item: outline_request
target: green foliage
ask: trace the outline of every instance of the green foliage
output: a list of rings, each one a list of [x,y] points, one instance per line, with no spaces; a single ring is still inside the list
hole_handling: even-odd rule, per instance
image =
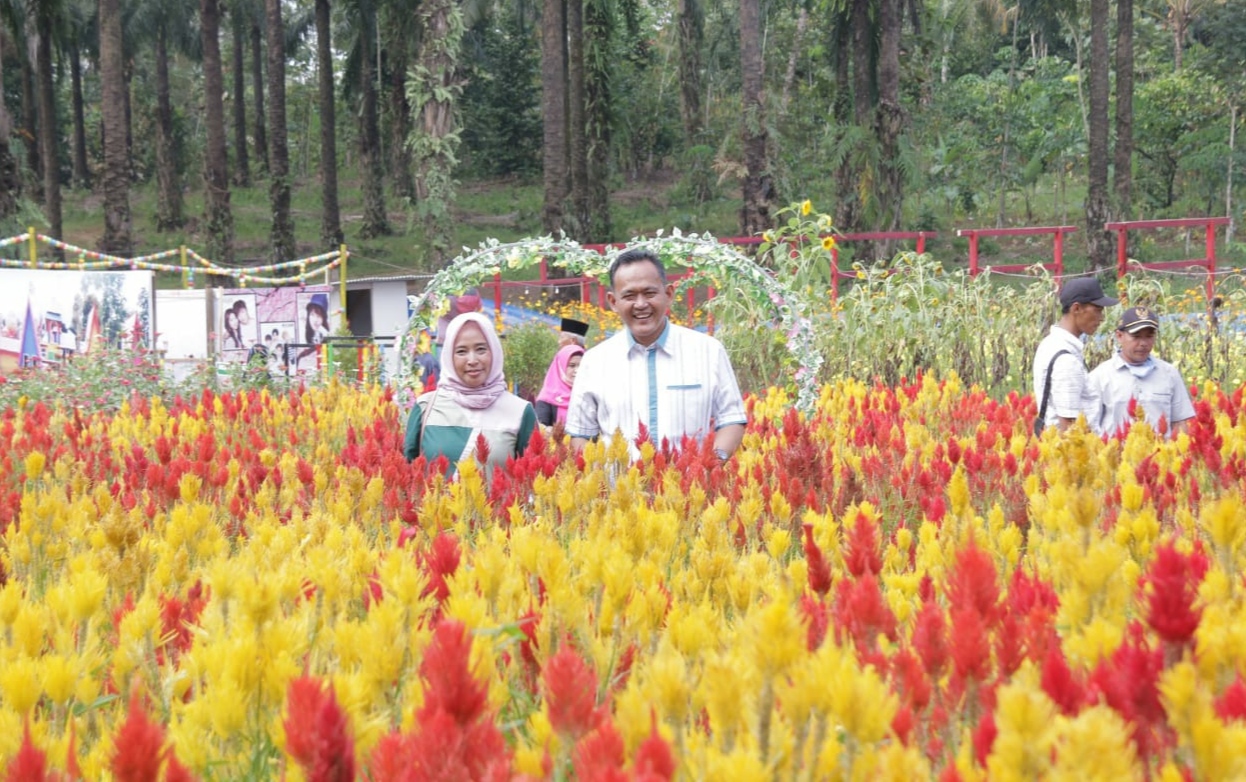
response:
[[[507,329],[504,335],[503,346],[505,356],[504,365],[506,379],[514,385],[517,394],[533,399],[542,387],[547,370],[558,349],[558,338],[552,327],[542,322],[529,322],[514,328]]]
[[[476,57],[469,59],[470,74],[462,96],[463,142],[462,172],[466,175],[483,176],[531,176],[540,172],[542,131],[539,101],[539,53],[513,16],[507,14],[500,26],[483,25],[470,32],[466,45],[474,48]]]
[[[30,404],[37,402],[90,412],[101,411],[116,411],[132,399],[159,397],[169,400],[179,392],[190,392],[190,386],[180,387],[168,380],[154,353],[144,350],[123,350],[97,346],[88,354],[78,354],[60,365],[19,370],[16,374],[0,377],[0,411],[21,404],[24,398]]]

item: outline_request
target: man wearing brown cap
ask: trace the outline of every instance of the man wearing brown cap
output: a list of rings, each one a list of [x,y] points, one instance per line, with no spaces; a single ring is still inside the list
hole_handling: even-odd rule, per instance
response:
[[[1088,382],[1100,399],[1100,431],[1108,435],[1124,434],[1139,414],[1156,430],[1173,437],[1184,431],[1195,412],[1187,387],[1175,366],[1152,355],[1159,328],[1157,313],[1146,307],[1132,307],[1122,314],[1115,333],[1119,349],[1113,357],[1103,362],[1090,373]],[[1130,402],[1136,400],[1136,414],[1130,415]]]
[[[1083,415],[1092,431],[1099,431],[1099,400],[1088,382],[1084,354],[1084,339],[1095,332],[1104,320],[1104,308],[1120,303],[1117,299],[1105,295],[1097,279],[1086,277],[1065,280],[1058,295],[1062,309],[1061,317],[1037,347],[1033,367],[1033,389],[1039,412],[1036,431],[1051,426],[1063,432]]]

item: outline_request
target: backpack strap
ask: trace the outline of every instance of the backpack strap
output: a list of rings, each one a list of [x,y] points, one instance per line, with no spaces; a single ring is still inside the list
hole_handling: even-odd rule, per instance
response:
[[[1060,356],[1068,354],[1072,355],[1072,351],[1066,350],[1061,350],[1056,353],[1050,361],[1046,371],[1045,382],[1040,406],[1035,424],[1035,434],[1040,433],[1045,424],[1045,418],[1051,391],[1051,381],[1055,362]]]

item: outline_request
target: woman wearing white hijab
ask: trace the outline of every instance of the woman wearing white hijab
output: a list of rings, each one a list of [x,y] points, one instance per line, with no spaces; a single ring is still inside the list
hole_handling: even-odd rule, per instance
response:
[[[507,391],[503,371],[503,354],[500,341],[489,318],[477,312],[460,314],[450,322],[445,334],[445,346],[440,357],[440,374],[437,390],[419,396],[408,420],[404,448],[405,457],[410,461],[422,455],[430,464],[441,455],[448,459],[447,476],[455,474],[459,461],[469,458],[477,458],[482,436],[488,451],[485,461],[487,474],[495,467],[504,466],[508,458],[522,455],[537,424],[535,412],[530,403]]]

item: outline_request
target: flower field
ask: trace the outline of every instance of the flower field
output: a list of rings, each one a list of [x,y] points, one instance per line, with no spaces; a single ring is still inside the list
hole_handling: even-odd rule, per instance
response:
[[[813,416],[798,416],[781,390],[750,400],[752,420],[741,451],[723,468],[708,451],[652,452],[630,467],[622,443],[569,458],[566,443],[543,439],[487,486],[469,463],[455,484],[401,457],[402,421],[387,392],[332,385],[284,395],[253,391],[144,402],[90,415],[27,402],[0,415],[0,764],[10,780],[47,779],[765,779],[1229,779],[1246,777],[1246,507],[1246,429],[1241,390],[1200,389],[1190,434],[1170,443],[1141,425],[1124,440],[1029,435],[1033,399],[1012,394],[1002,400],[929,376],[889,388],[847,381],[824,387]]]

